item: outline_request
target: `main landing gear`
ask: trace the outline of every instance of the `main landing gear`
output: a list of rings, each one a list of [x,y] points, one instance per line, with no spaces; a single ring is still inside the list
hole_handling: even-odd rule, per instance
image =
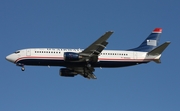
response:
[[[84,75],[82,75],[86,78],[91,79],[97,79],[95,75],[93,74],[94,70],[95,69],[91,66],[92,65],[88,63],[88,64],[85,65],[83,69],[84,71]]]
[[[83,67],[84,75],[85,78],[88,78],[88,70],[91,66],[92,65],[88,64]]]
[[[89,59],[86,59],[86,63],[85,67],[86,67],[90,69],[91,68],[91,64],[89,63]]]
[[[87,68],[91,68],[91,64],[88,63],[87,66]]]

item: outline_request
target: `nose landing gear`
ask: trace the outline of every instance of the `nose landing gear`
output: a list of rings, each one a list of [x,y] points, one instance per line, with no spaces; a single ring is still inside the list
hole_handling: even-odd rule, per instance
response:
[[[23,67],[20,69],[23,71],[25,71],[25,68]]]
[[[26,71],[25,70],[24,64],[19,63],[15,65],[20,66],[22,71]]]

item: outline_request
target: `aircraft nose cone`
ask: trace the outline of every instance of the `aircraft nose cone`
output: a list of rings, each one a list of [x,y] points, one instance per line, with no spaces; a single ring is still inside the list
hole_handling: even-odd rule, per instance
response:
[[[8,55],[7,57],[6,55],[6,60],[11,61],[9,62],[14,62],[14,58],[13,55]]]

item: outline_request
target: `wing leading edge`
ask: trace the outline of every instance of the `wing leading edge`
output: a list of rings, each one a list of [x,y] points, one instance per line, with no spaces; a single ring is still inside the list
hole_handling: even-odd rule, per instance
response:
[[[107,45],[108,44],[107,39],[111,36],[113,32],[111,31],[106,32],[104,35],[103,35],[97,40],[84,50],[80,53],[83,55],[90,55],[88,56],[94,55],[98,56]]]

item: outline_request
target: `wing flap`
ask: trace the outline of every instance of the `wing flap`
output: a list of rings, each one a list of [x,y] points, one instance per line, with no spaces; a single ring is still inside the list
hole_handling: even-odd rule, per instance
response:
[[[79,74],[84,77],[90,79],[97,79],[95,75],[92,73],[96,70],[92,67],[90,68],[84,67],[67,67],[72,70],[78,74]],[[85,69],[84,70],[84,68],[85,68]]]

